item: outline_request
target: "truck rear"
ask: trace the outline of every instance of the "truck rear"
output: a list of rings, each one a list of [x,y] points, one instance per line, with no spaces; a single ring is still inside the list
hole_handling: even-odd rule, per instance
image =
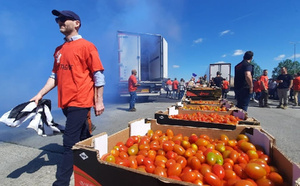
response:
[[[232,87],[233,81],[231,75],[231,63],[213,63],[215,64],[210,64],[209,69],[209,80],[210,80],[218,75],[217,74],[218,71],[221,72],[222,75],[221,75],[223,78],[228,80],[229,82],[231,87]]]
[[[156,96],[160,95],[161,88],[164,81],[168,76],[168,45],[165,39],[160,35],[152,34],[148,34],[132,33],[128,32],[118,31],[117,35],[118,39],[118,50],[119,72],[119,93],[121,97],[129,97],[128,86],[128,78],[130,77],[132,68],[137,70],[137,76],[138,83],[142,86],[139,86],[137,92],[138,96],[148,97],[151,96]]]

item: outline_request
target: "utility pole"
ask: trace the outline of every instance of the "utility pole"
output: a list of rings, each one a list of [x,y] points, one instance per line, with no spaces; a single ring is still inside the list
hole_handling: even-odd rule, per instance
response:
[[[294,45],[294,62],[293,60],[294,64],[296,60],[296,45],[300,42],[289,42]],[[293,68],[294,74],[295,72],[295,70],[297,69]]]

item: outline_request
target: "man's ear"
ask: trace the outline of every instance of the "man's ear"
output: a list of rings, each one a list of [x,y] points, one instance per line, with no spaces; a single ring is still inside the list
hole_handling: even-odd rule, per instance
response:
[[[77,20],[75,21],[76,27],[80,28],[81,24],[79,20]]]

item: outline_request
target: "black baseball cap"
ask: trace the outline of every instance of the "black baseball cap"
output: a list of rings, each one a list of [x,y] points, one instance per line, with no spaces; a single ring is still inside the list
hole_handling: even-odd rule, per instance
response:
[[[72,11],[68,10],[64,10],[60,11],[56,10],[52,10],[52,14],[56,16],[60,16],[60,15],[71,18],[75,20],[79,20],[81,22],[80,18],[77,14]]]

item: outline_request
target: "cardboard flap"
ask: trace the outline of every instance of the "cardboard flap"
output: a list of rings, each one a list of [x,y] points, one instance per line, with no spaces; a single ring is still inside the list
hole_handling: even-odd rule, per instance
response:
[[[150,123],[146,123],[145,120],[146,119],[139,119],[134,121],[129,124],[130,126],[130,136],[138,136],[138,135],[142,136],[146,134],[151,128],[151,124]]]
[[[108,152],[108,136],[107,134],[103,134],[103,135],[96,137],[93,139],[94,147],[95,149],[99,151],[99,153],[100,157],[101,157]]]
[[[178,115],[179,113],[179,112],[176,108],[175,106],[171,106],[173,107],[168,107],[168,115]]]
[[[244,117],[246,117],[244,112],[240,110],[233,110],[233,116],[235,116],[243,120],[246,118]]]
[[[252,134],[247,133],[249,134],[246,136],[248,136],[251,142],[252,143],[257,145],[261,145],[259,146],[264,147],[264,150],[267,155],[270,155],[270,149],[271,149],[274,142],[274,139],[269,139],[272,137],[267,137],[269,136],[265,134],[267,133],[261,131],[257,129],[255,129]]]

